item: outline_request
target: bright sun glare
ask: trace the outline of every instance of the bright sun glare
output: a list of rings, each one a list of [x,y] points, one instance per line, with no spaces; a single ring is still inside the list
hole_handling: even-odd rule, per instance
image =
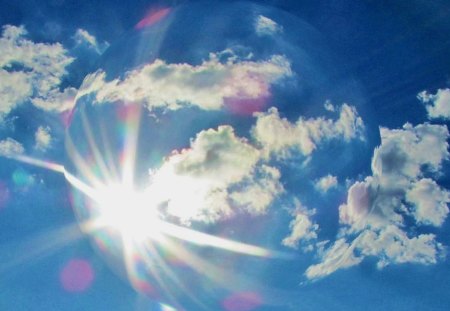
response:
[[[145,192],[139,192],[128,185],[117,184],[113,184],[97,190],[98,195],[96,202],[98,206],[98,217],[95,221],[102,227],[106,227],[115,230],[123,236],[137,240],[143,239],[145,237],[155,239],[159,231],[158,227],[160,222],[157,206]]]

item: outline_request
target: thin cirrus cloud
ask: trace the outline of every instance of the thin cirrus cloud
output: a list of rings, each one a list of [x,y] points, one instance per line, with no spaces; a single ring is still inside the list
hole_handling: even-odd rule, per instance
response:
[[[377,267],[381,268],[393,263],[413,263],[434,264],[444,255],[444,246],[436,240],[436,235],[429,233],[417,233],[405,225],[405,221],[414,221],[417,227],[425,225],[439,227],[444,223],[449,211],[447,205],[450,201],[450,193],[435,182],[443,161],[449,159],[448,144],[449,132],[445,125],[420,124],[415,127],[407,123],[400,129],[380,128],[381,145],[375,149],[372,161],[372,174],[363,181],[355,183],[349,188],[347,202],[339,207],[339,220],[342,226],[341,231],[342,238],[336,241],[326,250],[320,254],[321,262],[309,267],[306,272],[306,276],[311,279],[322,277],[341,269],[360,263],[365,257],[373,256],[378,259]]]
[[[27,39],[27,32],[23,26],[17,27],[18,26],[5,25],[0,40],[0,96],[2,100],[0,104],[0,113],[4,116],[17,106],[28,100],[41,109],[55,111],[64,111],[72,106],[68,104],[67,97],[69,94],[73,96],[77,90],[70,87],[61,92],[59,89],[63,76],[66,75],[66,67],[73,62],[73,58],[68,55],[68,51],[59,43],[48,44],[40,43],[36,43]]]
[[[447,89],[438,89],[436,94],[431,94],[426,91],[420,92],[417,96],[420,101],[425,104],[425,107],[428,113],[428,117],[431,119],[440,118],[447,120],[450,120],[450,89],[446,88]]]
[[[143,103],[151,110],[155,108],[162,108],[170,110],[175,110],[187,105],[196,106],[205,110],[218,110],[224,108],[228,100],[248,100],[270,97],[270,86],[281,79],[292,75],[290,63],[286,57],[281,55],[274,55],[268,59],[261,61],[239,60],[235,57],[229,57],[226,62],[220,62],[218,53],[211,53],[208,59],[196,66],[185,63],[170,64],[160,59],[127,73],[123,80],[115,79],[111,81],[106,81],[106,72],[99,71],[87,77],[79,93],[78,98],[94,92],[98,103],[122,101]]]

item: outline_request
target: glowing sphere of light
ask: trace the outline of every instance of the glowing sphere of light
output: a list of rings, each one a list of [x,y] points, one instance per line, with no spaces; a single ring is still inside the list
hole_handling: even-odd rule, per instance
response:
[[[67,161],[66,172],[73,189],[73,204],[81,226],[92,238],[98,250],[115,271],[126,278],[135,289],[155,299],[186,310],[251,310],[265,304],[278,304],[279,288],[273,273],[285,267],[295,267],[290,257],[294,250],[282,245],[281,241],[288,233],[291,216],[286,207],[294,188],[283,172],[281,156],[271,158],[257,137],[256,119],[268,114],[286,116],[293,122],[301,115],[314,115],[330,97],[338,98],[349,89],[333,80],[333,66],[327,57],[325,45],[315,31],[302,21],[282,11],[250,4],[216,5],[200,3],[174,8],[156,8],[105,52],[96,70],[86,77],[80,89],[66,137]]]

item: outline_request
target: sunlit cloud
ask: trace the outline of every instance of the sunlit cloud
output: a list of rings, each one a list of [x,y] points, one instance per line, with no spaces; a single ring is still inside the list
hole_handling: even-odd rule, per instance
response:
[[[275,107],[270,108],[266,113],[256,113],[257,120],[256,124],[253,128],[252,133],[255,138],[262,146],[266,156],[272,155],[279,158],[289,157],[292,151],[297,151],[306,156],[310,155],[317,147],[320,143],[333,139],[341,139],[348,142],[352,139],[363,139],[364,135],[364,125],[362,120],[353,106],[343,104],[340,109],[338,120],[326,119],[322,117],[306,119],[300,117],[297,122],[293,123],[282,117]]]
[[[320,226],[312,221],[311,217],[315,212],[315,210],[309,210],[297,200],[295,203],[296,204],[295,208],[291,212],[293,219],[289,225],[290,230],[290,234],[282,240],[282,245],[293,248],[298,248],[301,241],[308,242],[317,238],[317,232]],[[304,250],[308,251],[312,250],[310,246],[313,244],[310,244],[306,246],[305,245]]]
[[[68,51],[59,43],[50,44],[42,43],[36,43],[27,39],[27,32],[23,26],[17,27],[18,26],[5,25],[3,29],[2,37],[0,39],[0,78],[2,82],[0,88],[1,103],[0,106],[0,113],[7,114],[18,105],[29,100],[38,107],[47,110],[61,110],[69,108],[65,102],[59,99],[66,96],[68,89],[61,92],[59,88],[63,77],[66,73],[66,67],[74,60],[68,55]],[[47,99],[50,99],[51,105],[45,104]]]
[[[151,63],[127,73],[122,80],[117,79],[110,81],[106,81],[106,73],[100,70],[86,78],[76,98],[78,98],[94,92],[97,103],[120,102],[127,102],[142,103],[151,110],[158,108],[173,110],[186,106],[196,106],[205,110],[217,110],[226,108],[228,103],[233,106],[233,101],[240,100],[244,105],[246,101],[267,98],[270,94],[270,86],[279,80],[292,75],[289,59],[281,55],[275,55],[264,61],[238,60],[230,57],[225,63],[220,61],[217,54],[211,53],[208,58],[199,65],[191,65],[186,63],[170,64],[158,59]],[[258,109],[263,108],[256,105]]]
[[[192,142],[190,148],[172,154],[165,162],[162,167],[151,174],[152,185],[150,186],[159,202],[166,202],[167,213],[180,219],[181,222],[200,221],[211,223],[230,218],[241,212],[257,215],[266,213],[268,208],[274,199],[283,193],[284,189],[280,181],[281,174],[276,168],[260,163],[260,152],[246,140],[236,136],[232,127],[228,126],[220,126],[217,130],[211,129],[200,132]],[[189,202],[189,209],[185,206]]]

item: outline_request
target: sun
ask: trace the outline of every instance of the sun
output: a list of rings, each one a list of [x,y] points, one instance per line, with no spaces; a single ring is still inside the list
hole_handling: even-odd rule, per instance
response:
[[[130,238],[134,240],[155,239],[159,236],[161,219],[157,209],[157,204],[147,192],[134,189],[131,185],[117,183],[107,185],[96,190],[96,195],[95,202],[97,217],[94,218],[94,226],[96,227],[112,229],[124,237]]]

